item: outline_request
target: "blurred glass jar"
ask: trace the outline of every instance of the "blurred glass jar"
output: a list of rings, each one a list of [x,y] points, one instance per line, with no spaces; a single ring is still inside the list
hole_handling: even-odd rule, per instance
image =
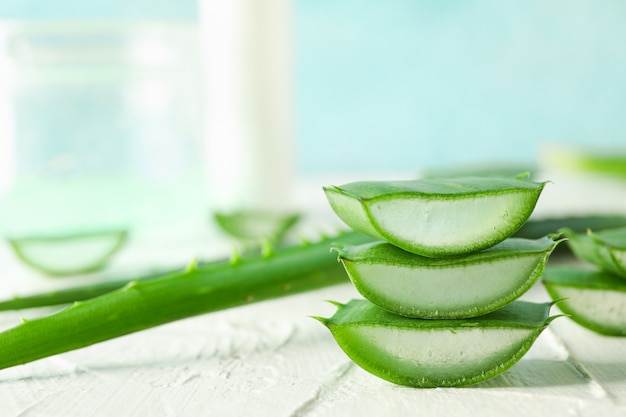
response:
[[[51,233],[124,226],[135,228],[162,226],[203,213],[201,97],[202,90],[196,24],[184,22],[100,22],[96,21],[44,22],[31,21],[26,23],[0,23],[0,227],[3,234]]]

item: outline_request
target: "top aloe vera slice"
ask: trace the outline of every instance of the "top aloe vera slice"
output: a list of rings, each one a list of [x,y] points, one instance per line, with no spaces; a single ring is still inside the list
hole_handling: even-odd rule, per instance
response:
[[[107,263],[126,243],[128,236],[128,231],[123,229],[92,231],[54,235],[31,236],[11,238],[8,240],[18,258],[31,267],[50,276],[72,275],[92,272],[103,268]]]
[[[340,347],[359,366],[378,377],[397,384],[418,387],[440,387],[469,385],[486,380],[503,372],[519,360],[528,350],[539,335],[554,317],[549,317],[550,304],[537,304],[521,301],[515,301],[492,313],[471,319],[443,320],[428,320],[403,317],[384,310],[365,300],[353,300],[344,305],[338,304],[338,311],[330,318],[315,317],[329,329]]]
[[[354,246],[334,247],[351,280],[361,295],[382,308],[408,317],[449,319],[473,317],[493,311],[518,298],[536,282],[552,252],[558,243],[547,237],[535,240],[516,238],[510,238],[488,249],[462,257],[446,258],[430,258],[410,253],[385,242],[368,243]]]
[[[568,239],[568,243],[573,252],[579,259],[583,260],[622,277],[626,279],[626,227],[621,227],[594,232],[588,231],[586,234],[576,233],[570,229],[561,229],[562,234]]]
[[[389,242],[410,252],[429,257],[443,257],[460,255],[482,250],[498,243],[510,236],[521,227],[533,211],[545,184],[521,178],[471,177],[456,178],[433,178],[417,180],[356,182],[338,186],[324,187],[326,196],[335,213],[348,225],[356,230]]]

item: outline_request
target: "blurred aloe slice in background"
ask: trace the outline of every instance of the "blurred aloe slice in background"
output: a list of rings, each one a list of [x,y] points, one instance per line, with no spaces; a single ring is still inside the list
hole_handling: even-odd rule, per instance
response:
[[[626,180],[626,147],[615,148],[576,147],[569,145],[548,144],[543,147],[540,154],[542,160],[541,165],[546,168],[587,173],[599,174],[616,178]]]
[[[240,210],[242,211],[224,212],[218,212],[214,214],[214,220],[223,232],[232,237],[241,240],[261,240],[278,241],[284,237],[288,231],[292,229],[300,220],[300,214],[296,213],[283,213],[267,211],[251,210]]]
[[[92,272],[102,269],[125,244],[129,234],[124,228],[117,230],[108,230],[90,231],[53,235],[29,236],[8,238],[9,243],[19,259],[29,266],[47,275],[54,276],[74,275]]]
[[[626,336],[626,280],[605,272],[572,267],[547,267],[544,272],[542,280],[550,296],[555,300],[559,300],[558,307],[564,313],[569,315],[572,320],[584,327],[601,334],[616,336]]]

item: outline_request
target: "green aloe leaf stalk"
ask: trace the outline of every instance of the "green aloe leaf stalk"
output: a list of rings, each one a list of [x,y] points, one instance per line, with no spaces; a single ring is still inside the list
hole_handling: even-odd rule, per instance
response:
[[[345,273],[329,250],[331,243],[339,241],[354,245],[371,239],[356,232],[347,232],[334,237],[303,245],[277,249],[259,256],[238,258],[232,263],[221,263],[200,267],[193,264],[184,271],[146,281],[132,281],[122,288],[101,296],[80,302],[49,316],[25,321],[17,326],[0,333],[0,369],[26,363],[174,321],[201,314],[238,306],[331,285],[346,282]]]

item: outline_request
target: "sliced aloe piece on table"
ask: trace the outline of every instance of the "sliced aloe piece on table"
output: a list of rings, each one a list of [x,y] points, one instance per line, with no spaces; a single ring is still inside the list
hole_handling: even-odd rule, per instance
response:
[[[296,213],[282,213],[250,210],[250,211],[221,212],[215,213],[214,218],[216,222],[224,232],[235,238],[245,240],[258,240],[263,239],[276,241],[281,239],[300,219],[300,215]]]
[[[495,312],[468,320],[428,320],[403,317],[384,310],[365,300],[353,300],[344,305],[338,304],[338,311],[330,318],[314,317],[323,323],[331,332],[338,344],[353,361],[367,371],[383,379],[397,384],[418,387],[439,387],[468,385],[484,381],[501,373],[517,362],[530,348],[536,339],[554,317],[549,317],[550,304],[537,304],[520,301],[515,301]]]
[[[48,275],[55,276],[72,275],[96,271],[104,267],[107,263],[124,245],[128,237],[128,230],[109,230],[105,231],[93,231],[59,235],[41,236],[31,236],[7,239],[18,258],[31,267]]]
[[[620,276],[626,278],[626,227],[619,227],[621,228],[608,229],[596,232],[589,231],[585,234],[576,233],[569,229],[562,229],[561,232],[568,240],[568,244],[576,256],[580,259],[590,263]]]
[[[386,242],[378,242],[354,246],[334,247],[351,280],[359,292],[368,300],[389,311],[409,317],[430,318],[463,318],[477,316],[493,311],[518,298],[537,281],[551,253],[558,243],[547,237],[535,240],[510,238],[486,250],[462,257],[448,258],[429,258],[407,252]]]
[[[601,334],[617,336],[626,336],[626,281],[609,273],[605,272],[571,267],[551,267],[545,269],[542,279],[547,290],[552,298],[559,301],[559,307],[561,311],[569,315],[571,319],[582,326]]]
[[[324,187],[326,196],[335,213],[348,225],[356,230],[389,242],[408,251],[425,256],[436,257],[454,256],[473,252],[493,246],[511,235],[523,225],[532,212],[545,184],[521,178],[465,177],[461,178],[437,178],[401,181],[376,181],[351,183],[341,186]]]

